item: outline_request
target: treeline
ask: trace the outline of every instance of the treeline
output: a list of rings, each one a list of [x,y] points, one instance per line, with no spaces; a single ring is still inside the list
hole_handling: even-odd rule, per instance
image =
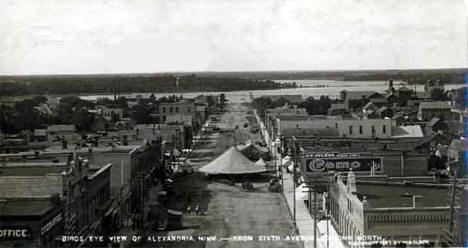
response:
[[[313,97],[308,97],[302,102],[296,106],[300,108],[306,108],[307,114],[312,115],[324,115],[328,114],[328,110],[331,106],[332,103],[336,103],[340,100],[331,99],[327,96],[322,95],[317,99]],[[274,101],[270,98],[266,97],[261,97],[259,98],[255,98],[252,103],[255,108],[259,114],[261,118],[264,118],[266,108],[267,109],[271,109],[285,106],[286,104],[291,105],[291,103],[283,97],[279,98]]]
[[[75,76],[31,76],[23,77],[17,76],[5,77],[0,77],[0,96],[42,95],[51,94],[63,95],[66,94],[95,94],[108,93],[155,92],[160,93],[183,92],[191,92],[198,91],[202,92],[219,91],[254,90],[263,89],[275,89],[288,86],[277,83],[270,80],[258,80],[252,79],[230,78],[200,77],[193,75],[183,76],[179,78],[178,83],[176,77],[171,75],[149,75],[145,76],[141,75],[101,75],[97,76],[87,75],[79,75]]]
[[[241,78],[260,79],[283,80],[334,80],[357,81],[386,81],[390,79],[397,80],[408,81],[413,80],[419,83],[423,84],[429,79],[439,79],[448,84],[459,84],[464,83],[465,76],[468,72],[468,69],[464,68],[458,69],[419,69],[397,70],[364,70],[342,71],[273,71],[251,72],[213,72],[197,73],[197,75],[204,76],[237,77]]]

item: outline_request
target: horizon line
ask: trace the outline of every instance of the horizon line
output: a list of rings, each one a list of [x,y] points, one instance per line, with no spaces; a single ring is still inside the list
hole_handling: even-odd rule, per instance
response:
[[[468,67],[446,67],[444,68],[425,68],[391,69],[341,69],[319,70],[300,70],[296,69],[286,70],[263,70],[241,71],[236,70],[230,71],[219,71],[215,70],[207,71],[177,71],[155,72],[117,72],[88,73],[74,73],[41,74],[1,74],[0,77],[17,77],[48,76],[87,76],[120,75],[128,75],[151,74],[157,75],[160,74],[189,74],[218,73],[222,74],[223,73],[285,73],[322,72],[336,73],[337,72],[359,72],[400,71],[426,71],[449,70],[468,70]]]

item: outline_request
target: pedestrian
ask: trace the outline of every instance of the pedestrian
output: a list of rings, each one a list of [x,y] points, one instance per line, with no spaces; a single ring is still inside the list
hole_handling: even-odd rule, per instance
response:
[[[192,211],[192,207],[190,206],[188,206],[187,210],[186,210],[188,214],[189,212],[189,215]]]
[[[198,216],[200,213],[200,207],[198,204],[195,208],[196,215]]]

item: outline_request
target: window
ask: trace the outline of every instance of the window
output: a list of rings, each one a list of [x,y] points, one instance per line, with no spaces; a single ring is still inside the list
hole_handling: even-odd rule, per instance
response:
[[[175,107],[175,112],[178,113],[179,111],[179,107]]]
[[[375,126],[372,125],[371,128],[371,132],[373,136],[375,133]]]
[[[166,122],[166,116],[162,116],[162,121],[165,122]]]
[[[169,110],[170,113],[174,112],[173,111],[173,107],[170,107]]]
[[[299,124],[296,124],[296,128],[299,129]]]
[[[187,112],[191,112],[191,108],[189,107],[187,107]]]
[[[363,127],[361,126],[359,126],[359,134],[362,134],[363,132]]]
[[[335,123],[335,128],[338,128],[338,123]]]
[[[353,126],[349,126],[349,134],[352,134],[353,132]]]
[[[386,125],[383,125],[382,130],[382,131],[385,135],[386,131]]]
[[[163,107],[162,110],[163,113],[166,113],[166,107]]]

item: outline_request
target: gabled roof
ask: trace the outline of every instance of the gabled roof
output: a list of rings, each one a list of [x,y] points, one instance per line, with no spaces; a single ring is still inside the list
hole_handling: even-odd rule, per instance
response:
[[[199,171],[208,174],[228,175],[251,174],[265,172],[266,170],[263,166],[259,166],[252,162],[240,152],[233,146],[217,158],[208,164],[199,169]]]
[[[384,106],[382,107],[381,107],[375,111],[376,114],[380,114],[387,110],[388,110],[388,108]]]
[[[435,123],[436,125],[438,121],[439,123],[440,119],[435,117],[431,119],[426,125],[427,125],[431,127],[435,125]]]
[[[405,86],[403,86],[399,88],[398,87],[397,91],[413,91]]]
[[[346,98],[349,100],[359,100],[364,98],[367,99],[373,96],[380,96],[382,95],[377,92],[373,91],[348,91],[346,94]]]
[[[423,132],[420,126],[418,125],[415,125],[411,126],[397,126],[392,128],[392,134],[391,138],[423,138],[424,136]]]
[[[420,109],[451,109],[450,102],[446,101],[432,101],[430,102],[421,102],[419,106]]]

